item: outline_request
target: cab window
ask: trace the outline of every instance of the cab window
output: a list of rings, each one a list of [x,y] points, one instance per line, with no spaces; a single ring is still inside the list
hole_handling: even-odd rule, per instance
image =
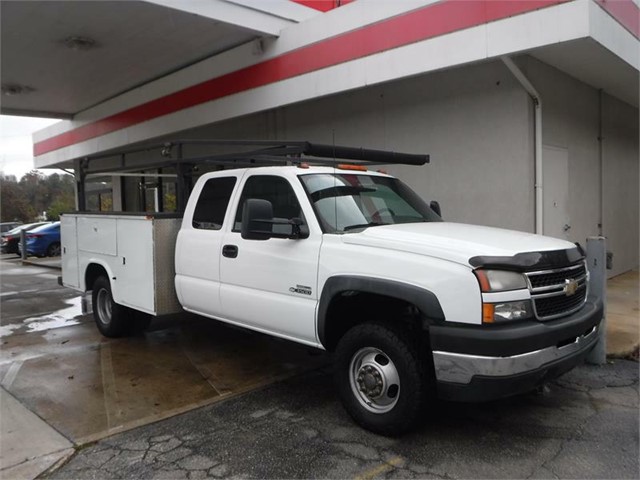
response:
[[[239,233],[241,226],[243,209],[246,199],[259,199],[268,200],[273,206],[273,210],[274,218],[278,218],[289,219],[297,217],[302,219],[304,224],[304,218],[296,195],[288,181],[284,178],[276,176],[262,175],[257,175],[249,178],[245,183],[238,206],[235,219],[234,231]],[[279,227],[274,226],[274,231]]]
[[[236,177],[224,177],[208,179],[203,188],[196,204],[192,222],[193,227],[197,229],[216,230],[221,230],[227,209],[236,181]]]

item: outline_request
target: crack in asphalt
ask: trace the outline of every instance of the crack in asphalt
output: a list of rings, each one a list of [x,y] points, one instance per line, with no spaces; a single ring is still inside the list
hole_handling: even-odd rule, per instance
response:
[[[361,430],[350,421],[344,412],[333,406],[334,400],[328,395],[317,398],[317,392],[291,387],[292,382],[217,405],[201,409],[149,426],[116,435],[85,449],[79,449],[65,465],[51,474],[51,478],[185,478],[191,480],[203,478],[320,477],[325,478],[433,478],[448,480],[468,476],[470,471],[483,472],[472,465],[498,459],[492,451],[507,442],[505,472],[513,472],[513,459],[529,459],[527,471],[521,473],[521,478],[533,478],[541,475],[562,478],[567,449],[576,442],[591,453],[589,445],[601,445],[587,438],[606,421],[594,421],[600,416],[614,413],[627,416],[639,397],[636,387],[632,393],[624,390],[638,385],[636,374],[628,367],[619,375],[604,367],[601,371],[580,370],[574,376],[554,382],[555,390],[537,398],[477,407],[446,406],[449,416],[436,419],[428,428],[404,438],[381,437]],[[621,454],[625,464],[633,451],[632,446]],[[622,477],[626,474],[612,470],[611,475]],[[521,415],[523,411],[532,413],[523,421]],[[314,377],[306,380],[312,384],[319,379]]]

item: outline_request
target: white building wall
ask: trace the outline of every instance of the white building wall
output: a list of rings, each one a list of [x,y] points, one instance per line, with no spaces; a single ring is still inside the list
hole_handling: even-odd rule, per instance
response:
[[[495,61],[430,74],[318,99],[173,135],[172,138],[241,138],[303,140],[431,154],[432,163],[423,167],[398,166],[385,168],[405,181],[427,200],[439,199],[446,220],[487,225],[532,232],[535,224],[534,198],[533,112],[531,99],[502,63]],[[525,57],[518,61],[541,94],[543,103],[543,144],[566,148],[569,153],[569,214],[572,226],[568,239],[583,243],[588,236],[598,234],[600,217],[600,164],[598,150],[598,91],[535,59]],[[615,257],[613,275],[638,266],[638,110],[605,94],[603,118],[605,131],[604,156],[605,168],[604,231]]]
[[[571,227],[568,239],[583,243],[587,236],[599,235],[601,201],[603,202],[603,234],[608,238],[608,248],[615,255],[614,268],[609,274],[615,275],[638,267],[639,200],[638,193],[638,109],[605,94],[603,98],[603,158],[605,175],[602,180],[598,143],[599,127],[599,94],[597,90],[533,58],[529,57],[522,62],[523,68],[542,98],[543,112],[543,144],[566,148],[569,153],[569,215]],[[601,200],[601,188],[604,194]]]
[[[608,249],[614,253],[614,268],[611,273],[615,275],[633,268],[638,268],[640,243],[639,232],[640,201],[639,192],[640,177],[639,164],[639,131],[638,110],[614,98],[605,95],[603,99],[603,147],[604,169],[604,234],[607,238]]]
[[[188,133],[190,137],[275,138],[323,143],[386,149],[412,153],[427,153],[431,155],[431,164],[421,167],[400,166],[383,168],[401,178],[427,200],[438,200],[448,221],[482,224],[526,231],[534,230],[533,145],[530,100],[501,62],[491,62],[372,87],[303,103]]]

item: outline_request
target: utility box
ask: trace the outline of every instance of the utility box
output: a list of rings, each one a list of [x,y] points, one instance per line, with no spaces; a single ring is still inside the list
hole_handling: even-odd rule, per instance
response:
[[[115,214],[76,213],[63,215],[61,221],[62,265],[62,284],[85,292],[87,283],[84,272],[92,272],[86,268],[90,264],[98,264],[108,276],[112,286],[112,296],[117,303],[154,315],[165,315],[182,311],[176,295],[174,283],[175,274],[174,257],[175,243],[182,221],[181,216],[162,214]]]

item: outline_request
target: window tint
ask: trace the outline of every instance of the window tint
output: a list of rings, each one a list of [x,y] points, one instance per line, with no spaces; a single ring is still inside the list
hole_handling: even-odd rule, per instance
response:
[[[291,186],[287,180],[281,177],[273,176],[252,176],[246,182],[239,202],[239,206],[236,214],[234,231],[240,231],[244,204],[247,199],[261,199],[270,201],[273,206],[274,217],[289,219],[296,217],[300,218],[304,220],[298,200]]]
[[[205,184],[198,199],[195,209],[192,224],[194,228],[203,229],[217,230],[221,229],[232,192],[236,182],[236,177],[210,178]]]

